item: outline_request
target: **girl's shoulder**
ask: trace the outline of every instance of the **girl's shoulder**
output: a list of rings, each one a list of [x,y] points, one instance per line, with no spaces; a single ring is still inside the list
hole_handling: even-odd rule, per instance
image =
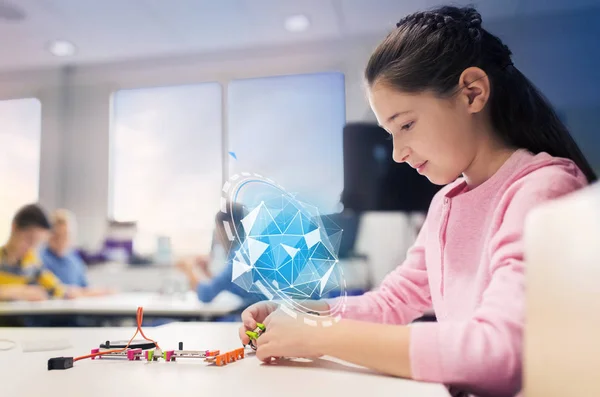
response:
[[[515,171],[500,190],[509,195],[537,195],[547,196],[549,198],[558,197],[584,187],[588,184],[586,177],[573,161],[564,158],[554,157],[546,153],[540,153],[532,157]]]
[[[544,202],[562,197],[579,190],[588,185],[586,177],[571,160],[551,156],[546,153],[542,153],[534,156],[511,175],[497,191],[493,213],[500,219],[512,218],[516,224],[522,225],[530,211]]]

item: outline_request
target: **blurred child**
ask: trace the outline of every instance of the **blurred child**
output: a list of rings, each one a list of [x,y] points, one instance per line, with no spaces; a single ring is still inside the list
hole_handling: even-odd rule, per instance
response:
[[[75,237],[76,231],[76,225],[74,215],[69,211],[62,209],[58,209],[51,214],[51,233],[47,246],[42,249],[40,253],[41,258],[44,268],[50,271],[59,278],[62,283],[69,286],[81,296],[95,296],[109,294],[111,291],[107,289],[91,288],[88,285],[87,274],[87,269],[85,264],[77,252],[73,249],[72,242]]]
[[[14,217],[9,239],[5,245],[0,248],[0,285],[4,291],[1,295],[5,299],[43,300],[49,297],[60,298],[76,296],[73,292],[66,289],[53,273],[43,268],[40,261],[35,252],[39,245],[47,240],[50,228],[50,224],[44,212],[39,206],[32,204],[20,209]]]
[[[242,205],[238,204],[233,204],[232,215],[226,214],[219,211],[215,218],[215,230],[211,252],[212,257],[200,256],[190,260],[182,260],[177,263],[177,267],[186,275],[191,289],[196,291],[200,301],[207,303],[212,301],[221,291],[229,291],[242,298],[244,303],[244,307],[261,300],[260,295],[248,292],[243,289],[232,282],[232,266],[231,261],[227,261],[227,266],[216,275],[212,275],[209,265],[216,255],[217,250],[222,250],[225,254],[223,258],[225,261],[234,251],[234,246],[227,236],[225,230],[223,223],[230,215],[240,227],[237,227],[238,231],[242,234],[241,220],[244,216],[244,209]]]

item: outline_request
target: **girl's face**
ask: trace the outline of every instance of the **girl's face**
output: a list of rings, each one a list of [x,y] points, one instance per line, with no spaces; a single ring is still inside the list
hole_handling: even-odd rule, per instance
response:
[[[369,90],[369,101],[380,125],[390,134],[393,141],[393,160],[399,163],[406,162],[435,184],[442,185],[452,182],[466,170],[475,159],[477,150],[477,142],[472,110],[460,95],[443,100],[431,93],[407,94],[380,83],[375,83]]]

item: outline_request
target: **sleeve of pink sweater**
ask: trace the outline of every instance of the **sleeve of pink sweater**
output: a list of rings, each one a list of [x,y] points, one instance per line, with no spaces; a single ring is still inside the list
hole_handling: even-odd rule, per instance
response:
[[[460,322],[416,323],[411,326],[410,359],[414,379],[456,385],[464,385],[476,393],[504,396],[513,396],[520,386],[522,355],[522,335],[524,323],[524,294],[525,284],[522,235],[526,216],[531,209],[549,199],[555,198],[581,187],[576,178],[550,178],[540,181],[528,181],[524,178],[508,189],[497,212],[500,222],[492,238],[489,252],[491,280],[477,309],[469,320]]]
[[[393,324],[407,324],[424,313],[432,306],[425,260],[425,250],[422,241],[427,228],[427,221],[426,219],[414,244],[408,251],[405,261],[393,271],[385,277],[378,289],[359,296],[348,297],[345,306],[342,317],[348,319]]]

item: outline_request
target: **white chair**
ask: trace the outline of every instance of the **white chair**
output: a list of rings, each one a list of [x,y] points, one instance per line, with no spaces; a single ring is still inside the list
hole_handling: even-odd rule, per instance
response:
[[[368,261],[371,275],[371,287],[377,287],[387,274],[393,270],[404,261],[407,251],[414,242],[418,232],[424,220],[424,216],[420,214],[413,214],[401,212],[366,212],[361,217],[355,248],[355,252],[366,256]]]
[[[598,372],[600,368],[600,185],[596,184],[583,190],[548,203],[532,211],[527,219],[524,238],[526,263],[526,325],[524,347],[524,392],[527,397],[580,396],[600,396],[600,384]]]

